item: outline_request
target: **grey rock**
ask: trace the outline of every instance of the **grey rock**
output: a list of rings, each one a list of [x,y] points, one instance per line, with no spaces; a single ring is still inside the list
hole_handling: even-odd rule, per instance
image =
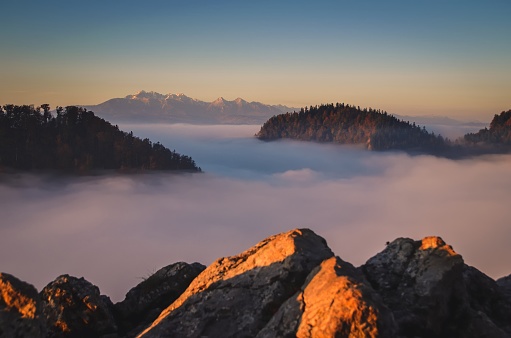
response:
[[[78,278],[67,275],[63,275],[47,285],[40,293],[42,299],[44,312],[50,337],[113,337],[117,336],[117,326],[114,318],[112,312],[113,305],[109,298],[100,294],[99,288],[82,278]]]
[[[362,274],[349,263],[343,261],[337,257],[331,257],[323,262],[309,274],[302,290],[285,302],[262,331],[258,334],[257,338],[293,337],[395,337],[396,327],[392,313],[385,305],[377,293],[370,287]]]
[[[509,337],[509,325],[511,318],[508,306],[497,283],[479,271],[464,264],[463,258],[439,237],[426,237],[421,242],[406,238],[399,238],[392,242],[380,253],[370,259],[361,268],[374,289],[380,294],[386,304],[393,312],[398,328],[398,335],[402,337]]]
[[[44,319],[41,312],[40,299],[37,291],[35,287],[7,273],[0,273],[0,337],[32,337],[37,338],[46,336],[46,329]]]
[[[134,330],[138,333],[139,332],[157,318],[161,311],[167,307],[177,299],[186,289],[195,277],[207,267],[198,263],[189,264],[182,262],[178,262],[162,268],[150,276],[128,292],[124,300],[114,305],[116,316],[120,325],[120,331],[123,335]]]
[[[511,302],[511,275],[508,275],[497,280],[496,282],[499,286],[500,287],[502,292],[506,298],[508,302]]]
[[[467,295],[465,299],[469,308],[469,324],[466,328],[465,333],[466,337],[511,337],[511,302],[506,298],[504,289],[494,280],[478,270],[472,267],[466,265],[463,272],[464,284]]]
[[[170,306],[143,332],[138,336],[149,337],[254,337],[270,320],[286,300],[300,290],[308,274],[325,259],[333,256],[324,239],[307,229],[298,229],[270,237],[239,255],[218,259],[195,279],[184,293]]]

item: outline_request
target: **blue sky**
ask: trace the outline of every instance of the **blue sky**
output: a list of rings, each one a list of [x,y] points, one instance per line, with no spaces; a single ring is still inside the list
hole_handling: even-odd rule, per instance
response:
[[[339,101],[382,109],[393,113],[411,115],[432,114],[488,120],[494,114],[511,108],[511,2],[507,1],[257,1],[87,1],[21,1],[0,4],[0,10],[4,15],[0,23],[0,103],[69,105],[99,103],[113,97],[122,97],[142,89],[166,93],[183,93],[198,99],[209,101],[221,96],[232,100],[239,96],[251,101],[299,106]]]

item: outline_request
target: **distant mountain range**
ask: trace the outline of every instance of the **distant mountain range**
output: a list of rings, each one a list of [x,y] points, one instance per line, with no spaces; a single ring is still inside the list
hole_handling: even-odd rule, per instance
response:
[[[183,94],[162,94],[155,92],[140,91],[136,94],[130,95],[123,98],[113,98],[97,105],[82,105],[82,107],[92,111],[97,115],[113,123],[123,122],[150,123],[156,122],[202,124],[262,124],[272,116],[287,112],[291,112],[298,109],[279,105],[268,105],[258,102],[249,102],[239,98],[229,101],[221,97],[212,102],[206,102],[191,98]]]

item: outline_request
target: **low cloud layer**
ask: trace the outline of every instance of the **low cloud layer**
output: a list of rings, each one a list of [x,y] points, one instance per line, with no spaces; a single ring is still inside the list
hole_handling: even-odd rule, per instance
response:
[[[13,176],[0,182],[0,269],[32,283],[39,289],[59,275],[65,273],[88,279],[116,301],[123,299],[126,292],[149,274],[166,265],[178,261],[209,263],[220,257],[239,253],[269,235],[299,227],[308,227],[325,238],[333,252],[358,266],[385,247],[385,242],[400,237],[420,238],[430,235],[439,235],[464,257],[465,261],[495,278],[511,273],[511,247],[508,242],[511,237],[511,210],[508,205],[511,198],[511,156],[495,156],[459,161],[423,156],[411,157],[401,153],[373,153],[358,148],[295,142],[260,142],[250,137],[258,130],[257,126],[200,126],[120,126],[143,137],[149,137],[194,158],[206,173],[177,175],[163,174],[69,178],[43,178],[27,175]]]

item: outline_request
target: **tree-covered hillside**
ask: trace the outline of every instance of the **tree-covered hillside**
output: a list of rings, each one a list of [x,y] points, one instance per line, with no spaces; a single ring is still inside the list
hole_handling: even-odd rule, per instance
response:
[[[507,110],[495,115],[491,123],[490,124],[490,128],[481,129],[479,132],[466,134],[464,137],[465,141],[471,144],[483,143],[489,145],[494,145],[511,146],[511,110]]]
[[[27,105],[5,105],[0,108],[0,168],[9,168],[23,170],[54,169],[75,172],[87,172],[91,170],[110,169],[159,170],[176,170],[201,171],[191,158],[169,150],[159,143],[153,143],[147,139],[143,140],[123,131],[83,108],[69,106],[65,108],[57,107],[55,116],[51,115],[49,105],[44,104],[37,108]]]
[[[322,105],[308,108],[303,108],[298,112],[282,114],[270,118],[256,135],[260,140],[272,140],[286,138],[301,140],[323,142],[331,142],[345,144],[366,144],[369,149],[376,150],[389,150],[393,149],[432,152],[443,152],[448,146],[448,142],[440,136],[427,132],[425,128],[399,120],[393,116],[379,110],[367,109],[338,103]]]

